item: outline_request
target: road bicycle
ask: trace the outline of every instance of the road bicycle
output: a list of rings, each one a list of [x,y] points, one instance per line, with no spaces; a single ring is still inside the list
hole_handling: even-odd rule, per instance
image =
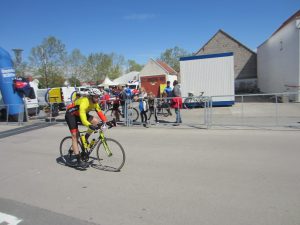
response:
[[[157,99],[151,101],[151,105],[152,107],[149,106],[149,111],[148,109],[147,115],[147,119],[150,120],[153,114],[155,118],[158,116],[162,116],[167,117],[172,115],[169,102],[165,99],[161,99],[157,98]],[[150,99],[149,101],[149,105],[150,105]]]
[[[170,107],[170,101],[172,100],[166,99],[158,99],[156,107],[157,113],[158,116],[163,115],[161,116],[168,117],[170,115],[172,115]]]
[[[105,111],[105,116],[106,116],[108,120],[113,120],[111,119],[120,120],[121,118],[125,118],[125,115],[123,111],[122,113],[122,107],[120,106],[119,105],[118,109],[113,108],[113,107]],[[128,106],[126,111],[128,119],[129,119],[134,122],[138,120],[139,116],[139,113],[137,109],[131,106]],[[116,115],[117,113],[118,115],[118,116]],[[117,122],[119,122],[118,120]],[[120,118],[117,118],[118,117]]]
[[[204,107],[204,106],[207,101],[207,97],[203,96],[204,92],[200,92],[200,95],[196,96],[192,93],[188,93],[188,97],[184,100],[183,104],[183,108],[187,109],[191,109],[195,108]]]
[[[125,163],[125,152],[121,144],[117,141],[111,138],[105,138],[104,133],[103,123],[98,124],[98,129],[93,132],[95,134],[99,134],[94,140],[93,138],[89,144],[85,139],[85,135],[87,131],[78,132],[78,145],[81,150],[80,152],[81,160],[89,163],[91,153],[96,149],[96,154],[100,169],[112,171],[120,171]],[[66,165],[71,167],[75,165],[76,159],[72,147],[72,136],[68,136],[63,138],[60,144],[60,154],[63,161]],[[107,122],[108,130],[116,125],[116,120],[111,121]],[[95,165],[92,160],[89,164]]]

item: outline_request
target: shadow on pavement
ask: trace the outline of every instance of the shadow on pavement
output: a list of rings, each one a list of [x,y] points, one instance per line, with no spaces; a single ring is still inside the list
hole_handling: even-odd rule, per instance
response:
[[[58,164],[59,164],[63,166],[71,168],[76,170],[83,171],[87,170],[89,168],[82,168],[73,166],[69,164],[66,164],[61,157],[60,157],[56,158],[57,165]]]
[[[100,170],[111,172],[119,172],[121,171],[116,169],[116,168],[99,164],[100,163],[95,163],[94,160],[95,158],[89,161],[89,167],[87,168],[82,168],[73,166],[65,163],[62,157],[58,157],[57,159],[56,157],[56,163],[60,165],[72,168],[77,170],[84,171],[88,169],[90,167],[95,169]]]

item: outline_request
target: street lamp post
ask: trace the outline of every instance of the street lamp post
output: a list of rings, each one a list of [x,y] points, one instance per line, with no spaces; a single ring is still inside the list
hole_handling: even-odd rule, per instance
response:
[[[14,65],[15,64],[14,66],[16,70],[17,72],[18,70],[18,68],[19,70],[22,62],[22,55],[23,49],[17,48],[13,48],[15,49],[12,49],[15,55],[15,61]],[[20,73],[22,72],[20,71],[19,71]]]

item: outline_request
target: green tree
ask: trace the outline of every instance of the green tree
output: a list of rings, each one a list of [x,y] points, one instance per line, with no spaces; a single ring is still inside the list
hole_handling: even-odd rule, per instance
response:
[[[97,80],[97,83],[98,85],[101,80],[105,79],[106,76],[110,77],[110,71],[113,65],[113,61],[111,56],[107,54],[101,53],[99,55],[99,64],[97,66],[97,72],[99,76],[100,79]]]
[[[112,60],[112,65],[109,71],[108,76],[111,80],[118,78],[123,72],[123,69],[125,64],[125,60],[123,56],[122,55],[118,55],[114,53],[111,53],[110,56]]]
[[[115,78],[119,77],[122,72],[122,70],[121,70],[124,60],[122,56],[119,56],[113,53],[109,54],[99,53],[93,53],[88,56],[86,61],[85,68],[85,81],[89,81],[96,82],[96,84],[98,84],[105,79],[106,75],[107,76],[111,79],[115,79]]]
[[[15,72],[17,77],[24,77],[25,75],[25,71],[26,71],[28,67],[26,62],[23,62],[21,63],[16,66],[15,67]],[[16,65],[15,62],[14,65]]]
[[[66,71],[65,69],[67,64],[67,54],[65,49],[65,45],[59,40],[52,36],[48,36],[50,37],[45,38],[41,44],[36,47],[32,48],[30,56],[29,55],[30,64],[36,75],[40,75],[42,82],[42,87],[52,87],[56,86],[61,83],[61,78],[64,79]]]
[[[25,76],[25,72],[27,69],[27,63],[25,62],[23,62],[22,58],[22,54],[23,50],[21,49],[20,49],[14,48],[16,49],[12,49],[14,53],[13,63],[15,71],[17,77],[23,77]]]
[[[83,76],[84,81],[88,82],[95,81],[102,78],[98,77],[98,75],[97,68],[100,60],[100,56],[101,55],[92,53],[87,58],[86,62],[84,66],[84,78]]]
[[[128,67],[127,72],[136,71],[141,71],[143,67],[144,66],[137,63],[136,62],[135,60],[129,60],[127,61]]]
[[[83,80],[85,71],[85,67],[87,59],[86,58],[84,55],[82,55],[79,49],[74,49],[71,53],[68,58],[68,73],[69,77],[72,77],[68,80],[71,80],[71,86],[74,86],[74,84],[78,85],[78,81],[80,84],[80,80]]]
[[[161,55],[159,59],[159,60],[163,61],[173,68],[175,71],[179,72],[180,70],[180,66],[179,61],[180,57],[188,56],[190,54],[185,50],[183,49],[178,47],[178,46],[173,47],[175,48],[170,48],[165,50]]]
[[[52,68],[50,68],[51,74],[50,73],[48,77],[46,81],[46,76],[41,76],[39,79],[39,88],[46,88],[47,86],[50,87],[59,87],[63,86],[65,81],[65,77],[61,75],[61,71],[56,71]],[[44,72],[44,68],[42,68],[37,71],[36,70],[36,74],[43,74]]]
[[[80,85],[80,80],[76,78],[78,77],[75,76],[73,76],[68,79],[70,84],[70,86],[80,86],[81,84]]]

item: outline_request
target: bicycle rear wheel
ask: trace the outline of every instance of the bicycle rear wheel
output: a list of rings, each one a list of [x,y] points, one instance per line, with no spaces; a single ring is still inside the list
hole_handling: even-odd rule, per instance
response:
[[[120,171],[120,169],[124,166],[125,160],[125,152],[121,144],[115,140],[110,138],[105,138],[106,143],[100,142],[97,147],[97,158],[99,161],[101,167],[105,170],[113,171],[115,172]],[[109,156],[106,149],[105,150],[105,145],[108,146],[109,150],[108,151],[112,153],[111,156]]]
[[[60,154],[62,159],[65,164],[69,166],[73,166],[74,165],[74,161],[76,161],[76,158],[73,151],[72,146],[72,137],[70,136],[66,136],[68,137],[63,138],[60,144]],[[79,141],[78,144],[79,149],[81,149],[81,144]]]
[[[128,112],[128,117],[134,122],[136,122],[137,121],[139,117],[139,113],[137,109],[135,108],[128,108],[127,114]]]

